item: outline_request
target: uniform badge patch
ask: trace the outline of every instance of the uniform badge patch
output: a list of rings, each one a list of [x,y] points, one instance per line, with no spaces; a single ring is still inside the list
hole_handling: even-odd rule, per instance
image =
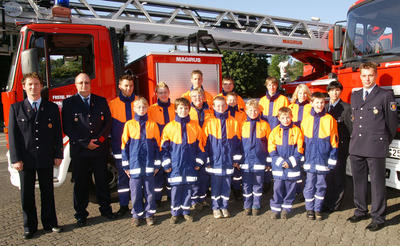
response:
[[[78,118],[74,118],[74,121],[77,122],[78,122]]]
[[[50,122],[48,125],[48,128],[52,128],[52,124]]]
[[[373,113],[376,114],[380,113],[379,112],[377,108],[375,106],[373,109]]]
[[[102,122],[104,120],[104,116],[102,114],[101,118]]]
[[[391,111],[396,111],[397,110],[397,106],[396,102],[390,102],[390,107]]]

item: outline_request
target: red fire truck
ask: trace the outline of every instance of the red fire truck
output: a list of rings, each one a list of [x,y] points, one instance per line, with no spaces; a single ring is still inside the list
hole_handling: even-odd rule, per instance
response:
[[[74,0],[65,8],[38,5],[33,1],[16,1],[6,7],[6,20],[7,28],[15,28],[15,23],[35,22],[23,26],[20,30],[18,43],[11,69],[6,92],[1,93],[5,116],[5,125],[8,125],[8,109],[11,104],[24,98],[20,83],[23,73],[37,70],[42,76],[46,84],[46,90],[50,100],[59,102],[75,92],[73,86],[73,77],[78,72],[83,71],[89,74],[92,80],[93,92],[110,99],[116,95],[116,80],[121,72],[121,53],[124,41],[144,42],[180,45],[188,45],[188,52],[193,45],[210,52],[210,47],[217,47],[221,49],[268,54],[288,54],[312,67],[311,73],[295,82],[284,85],[289,94],[298,83],[306,83],[314,90],[325,90],[326,85],[336,76],[344,85],[345,89],[342,98],[347,101],[352,90],[361,87],[357,66],[363,61],[374,61],[380,63],[378,85],[394,89],[396,96],[400,95],[398,86],[399,48],[399,38],[396,15],[400,9],[400,4],[395,0],[371,0],[359,1],[350,8],[348,14],[348,22],[345,35],[342,26],[267,15],[150,0],[125,1],[121,0],[105,1],[97,1],[93,4],[82,0]],[[394,140],[391,146],[390,156],[387,160],[388,174],[387,185],[400,189],[400,141]],[[67,138],[65,138],[65,157],[60,169],[55,169],[55,186],[60,185],[64,180],[69,163]],[[142,81],[137,87],[151,91]],[[152,95],[146,94],[150,100]]]
[[[241,12],[182,4],[148,0],[123,1],[119,0],[107,1],[97,1],[93,4],[85,0],[65,1],[57,1],[65,6],[49,6],[46,1],[9,1],[3,4],[6,13],[4,26],[9,33],[15,32],[16,23],[23,26],[19,31],[19,36],[6,90],[2,95],[5,124],[5,133],[7,133],[9,107],[13,103],[24,99],[24,94],[20,82],[25,73],[36,71],[44,78],[45,88],[44,95],[60,105],[62,100],[75,93],[74,84],[74,76],[80,72],[88,73],[91,79],[93,92],[110,100],[116,96],[117,80],[123,69],[121,65],[123,45],[123,41],[146,42],[179,45],[188,45],[188,52],[194,47],[200,50],[208,51],[219,48],[244,52],[292,54],[296,52],[313,51],[317,61],[319,52],[329,53],[327,38],[331,25],[322,23]],[[214,78],[206,79],[214,84],[210,89],[220,92],[221,69],[220,62],[197,62],[207,57],[197,54],[175,56],[175,54],[159,56],[154,54],[142,60],[150,67],[159,67],[155,69],[135,70],[134,65],[128,67],[137,73],[148,73],[143,78],[138,74],[137,88],[137,94],[143,93],[152,101],[152,93],[155,82],[166,79],[171,87],[180,87],[175,83],[185,79],[176,80],[166,76],[165,70],[178,66],[169,59],[180,59],[180,63],[190,64],[192,68],[201,68],[207,63],[214,64]],[[68,138],[64,137],[64,159],[59,169],[55,167],[54,180],[55,187],[61,185],[65,180],[70,160]],[[12,184],[19,186],[19,177],[14,169],[9,168]],[[110,176],[110,185],[115,186],[116,174]],[[214,59],[222,59],[217,55]]]
[[[359,67],[360,63],[370,61],[374,62],[378,64],[378,73],[377,84],[384,88],[393,90],[398,105],[400,101],[400,22],[398,18],[398,14],[400,10],[400,2],[396,0],[359,0],[350,7],[347,16],[347,24],[345,33],[343,36],[343,29],[340,25],[335,25],[330,34],[329,43],[333,56],[327,64],[332,64],[330,73],[328,73],[316,80],[312,79],[303,78],[299,81],[283,85],[287,92],[293,92],[298,83],[305,83],[313,91],[325,91],[326,86],[333,78],[337,78],[343,85],[344,89],[341,97],[345,102],[350,102],[351,92],[362,88]],[[386,185],[400,190],[400,128],[398,128],[398,134],[391,144],[386,162]],[[348,175],[351,171],[348,167]]]

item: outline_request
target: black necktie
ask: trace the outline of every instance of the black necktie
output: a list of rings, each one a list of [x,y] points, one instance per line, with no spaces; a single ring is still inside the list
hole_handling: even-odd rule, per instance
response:
[[[329,105],[328,113],[330,113],[332,110],[334,106],[332,105],[333,104]]]
[[[367,90],[365,92],[364,101],[365,101],[368,95],[369,94]]]
[[[84,101],[87,108],[89,111],[90,106],[89,105],[89,97],[85,98],[84,97]]]
[[[33,102],[33,110],[36,114],[37,110],[37,102]]]

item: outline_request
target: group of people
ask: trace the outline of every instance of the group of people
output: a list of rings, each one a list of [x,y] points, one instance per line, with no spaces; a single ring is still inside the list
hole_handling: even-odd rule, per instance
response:
[[[112,220],[131,211],[133,225],[139,226],[144,218],[147,225],[154,225],[154,216],[165,188],[171,203],[171,216],[170,223],[175,224],[182,217],[187,221],[193,221],[191,210],[210,206],[206,201],[207,193],[211,187],[211,207],[215,219],[230,217],[228,203],[232,190],[236,196],[240,190],[243,196],[243,206],[245,215],[259,215],[264,184],[273,178],[273,196],[270,201],[272,219],[288,219],[296,193],[303,193],[305,199],[306,217],[311,220],[323,220],[322,212],[332,212],[339,209],[343,199],[346,162],[350,150],[354,187],[355,214],[347,220],[353,223],[369,218],[367,206],[367,173],[371,176],[372,194],[371,223],[366,227],[373,232],[384,227],[386,203],[385,190],[385,158],[388,147],[396,132],[397,124],[397,111],[393,93],[376,85],[377,69],[374,63],[364,63],[360,67],[363,89],[352,94],[351,106],[339,98],[344,87],[337,81],[331,82],[327,88],[329,103],[325,104],[325,94],[320,92],[311,93],[307,86],[301,84],[296,88],[290,104],[288,98],[278,92],[279,81],[271,77],[266,79],[267,94],[259,100],[251,99],[246,102],[234,92],[234,80],[225,77],[222,82],[222,93],[214,97],[203,88],[203,74],[199,69],[191,72],[192,88],[172,103],[169,97],[169,89],[167,83],[159,82],[156,87],[157,104],[149,105],[146,99],[133,93],[134,85],[132,76],[124,75],[119,80],[120,95],[108,103],[104,98],[91,93],[89,75],[82,73],[75,78],[77,94],[63,101],[62,114],[62,127],[70,142],[71,163],[73,168],[75,217],[79,226],[86,225],[90,174],[94,173],[97,200],[100,206],[101,215]],[[37,220],[34,195],[35,172],[38,173],[42,204],[42,222],[45,230],[60,232],[55,212],[52,178],[53,166],[61,163],[62,156],[61,122],[56,105],[40,97],[41,79],[34,73],[25,76],[22,83],[28,98],[11,106],[10,113],[9,136],[11,161],[20,174],[21,184],[21,198],[24,217],[24,238],[32,238],[37,229]],[[118,172],[118,189],[120,208],[117,213],[113,213],[110,206],[110,195],[106,179],[107,140],[110,134],[112,150]],[[129,199],[133,209],[129,209]]]

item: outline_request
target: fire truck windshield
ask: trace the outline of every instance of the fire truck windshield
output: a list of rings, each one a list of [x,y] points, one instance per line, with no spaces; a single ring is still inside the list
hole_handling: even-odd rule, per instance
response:
[[[400,10],[400,2],[397,0],[376,0],[351,8],[348,13],[348,24],[344,42],[343,53],[343,61],[346,62],[372,58],[375,60],[380,59],[393,59],[393,56],[400,54],[400,20],[399,16]]]

